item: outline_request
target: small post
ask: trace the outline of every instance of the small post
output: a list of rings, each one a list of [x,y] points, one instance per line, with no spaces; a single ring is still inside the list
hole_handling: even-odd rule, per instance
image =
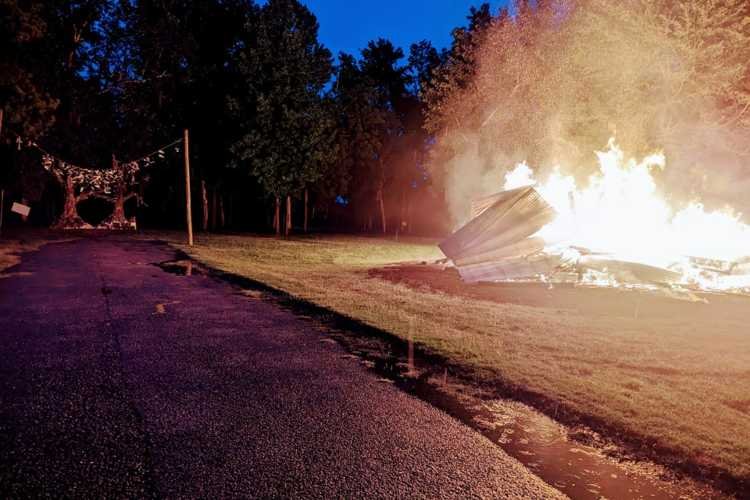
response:
[[[186,197],[186,214],[187,236],[187,242],[189,246],[193,246],[193,233],[192,222],[191,199],[190,165],[189,160],[189,134],[188,129],[184,129],[184,136],[183,140],[184,144],[184,159],[185,175]]]

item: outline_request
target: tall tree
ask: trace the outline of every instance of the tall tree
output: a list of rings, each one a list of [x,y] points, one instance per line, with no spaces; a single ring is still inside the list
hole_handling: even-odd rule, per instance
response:
[[[394,47],[390,41],[380,39],[370,42],[362,51],[361,72],[366,82],[371,85],[374,92],[374,103],[378,108],[383,121],[380,127],[380,147],[376,152],[372,170],[367,173],[374,188],[375,201],[379,215],[382,233],[387,233],[387,216],[385,204],[386,189],[393,185],[393,181],[396,177],[398,163],[394,161],[397,150],[403,146],[406,119],[414,108],[414,98],[408,93],[409,83],[408,67],[400,63],[404,55],[402,49]]]
[[[323,105],[322,93],[332,74],[331,53],[317,40],[318,26],[315,16],[297,0],[269,0],[259,11],[256,21],[246,26],[246,37],[237,52],[237,71],[243,83],[229,101],[230,108],[241,121],[242,134],[231,147],[237,165],[247,167],[263,188],[275,201],[274,224],[277,235],[281,232],[280,210],[281,200],[287,198],[287,214],[286,233],[291,225],[291,197],[316,180],[332,159],[331,120]]]
[[[0,109],[3,115],[3,121],[0,127],[10,125],[26,136],[37,137],[52,123],[54,111],[57,107],[58,101],[45,84],[44,74],[48,71],[41,53],[42,48],[51,41],[51,34],[43,16],[43,2],[22,2],[18,0],[1,0],[0,5]]]
[[[451,97],[462,92],[472,85],[478,68],[479,51],[484,41],[486,34],[493,21],[489,3],[482,3],[479,8],[471,7],[468,17],[468,26],[454,29],[452,33],[452,43],[449,51],[443,55],[440,66],[434,69],[432,83],[422,89],[422,97],[428,107],[426,126],[431,133],[435,133],[448,126],[448,121],[452,121],[450,127],[463,120],[456,116],[449,116],[443,111],[450,106]],[[509,17],[507,9],[502,9],[500,16],[501,20]]]
[[[140,0],[135,2],[119,2],[116,13],[109,18],[106,27],[108,44],[102,52],[107,91],[116,96],[118,120],[122,123],[123,132],[118,141],[119,157],[130,158],[179,137],[183,128],[190,128],[192,168],[196,172],[197,184],[202,187],[199,208],[203,214],[203,226],[207,227],[209,218],[209,192],[212,201],[210,213],[213,220],[222,219],[216,212],[223,207],[222,189],[230,185],[228,172],[230,137],[235,131],[235,125],[226,113],[225,105],[227,97],[236,87],[237,79],[232,63],[236,48],[242,39],[244,25],[255,15],[256,7],[250,0],[210,0],[199,2]]]
[[[343,53],[339,57],[339,63],[334,92],[338,120],[339,140],[338,158],[336,163],[339,179],[352,179],[352,182],[334,186],[342,190],[349,187],[343,194],[348,193],[363,216],[362,227],[366,228],[372,224],[372,200],[376,198],[375,177],[382,172],[379,168],[379,158],[383,145],[383,130],[388,119],[388,112],[379,105],[379,95],[371,80],[364,74],[358,61],[351,55]]]

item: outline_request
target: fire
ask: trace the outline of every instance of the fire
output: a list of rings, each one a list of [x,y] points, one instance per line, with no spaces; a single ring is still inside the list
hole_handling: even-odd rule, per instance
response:
[[[674,283],[712,290],[750,289],[750,270],[738,274],[737,267],[746,268],[750,260],[750,227],[741,221],[741,215],[730,209],[708,212],[700,202],[695,201],[681,207],[675,206],[659,192],[654,172],[666,168],[665,155],[653,154],[638,162],[633,159],[626,160],[621,149],[610,139],[608,150],[598,153],[599,171],[588,178],[587,186],[578,186],[573,177],[564,175],[558,166],[543,182],[535,179],[533,170],[523,162],[505,176],[505,190],[532,185],[557,212],[556,218],[535,234],[546,242],[545,253],[563,255],[566,260],[577,260],[593,255],[604,256],[611,261],[637,263],[673,271],[680,277]]]

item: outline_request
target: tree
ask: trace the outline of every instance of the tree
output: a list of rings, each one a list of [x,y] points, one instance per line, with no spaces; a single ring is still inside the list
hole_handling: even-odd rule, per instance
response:
[[[383,132],[388,116],[387,111],[378,105],[379,100],[377,90],[361,69],[360,65],[353,56],[343,53],[339,57],[339,63],[334,95],[338,120],[339,138],[338,157],[336,163],[340,179],[351,179],[353,188],[347,190],[351,196],[363,206],[370,206],[369,200],[374,199],[373,180],[375,175],[382,173],[378,161],[383,145]],[[367,210],[362,226],[367,228],[371,223],[371,213]],[[335,186],[342,189],[349,186],[345,184]],[[347,173],[346,178],[340,173]]]
[[[405,120],[414,107],[413,97],[408,92],[409,81],[408,68],[400,64],[400,60],[404,57],[403,50],[394,47],[388,40],[371,41],[362,52],[361,71],[363,76],[374,91],[374,103],[379,110],[382,120],[379,133],[380,137],[380,146],[375,153],[375,160],[369,174],[371,181],[374,185],[375,200],[379,213],[382,232],[387,234],[387,221],[385,205],[385,190],[395,177],[395,168],[394,155],[402,142],[405,131]]]
[[[421,41],[411,45],[408,60],[408,70],[411,82],[411,93],[414,95],[423,96],[431,86],[436,72],[446,60],[448,56],[448,50],[446,49],[439,51],[433,47],[430,41],[426,40]]]
[[[50,34],[42,13],[43,2],[23,2],[16,0],[1,0],[0,5],[0,110],[2,117],[0,124],[0,131],[10,125],[26,137],[37,137],[53,122],[53,114],[59,102],[44,85],[44,81],[38,78],[39,74],[46,69],[40,56],[40,48],[49,42]]]
[[[1,140],[14,140],[17,133],[23,139],[20,144],[27,146],[30,141],[42,142],[47,148],[68,158],[86,163],[96,163],[91,146],[94,139],[106,144],[106,134],[77,134],[84,115],[104,117],[99,111],[107,108],[107,103],[96,99],[98,88],[95,82],[84,77],[83,71],[90,57],[89,48],[99,40],[94,26],[103,13],[102,3],[94,1],[36,1],[18,2],[11,0],[3,0],[0,4],[0,43],[2,47],[0,60],[0,120],[6,128]],[[46,183],[37,158],[32,158],[12,147],[3,163],[16,166],[7,176],[4,185],[12,185],[22,199],[39,197]],[[102,132],[100,125],[108,122],[111,115],[101,121],[92,119],[86,124]],[[66,204],[70,203],[72,197],[66,195]]]
[[[450,99],[460,94],[472,84],[478,67],[478,52],[483,42],[488,29],[492,25],[493,20],[488,3],[482,3],[479,8],[471,7],[468,19],[468,26],[454,29],[452,33],[453,38],[450,50],[441,57],[442,61],[438,67],[433,69],[433,76],[431,84],[422,89],[422,98],[427,105],[428,111],[425,125],[428,131],[433,134],[449,126],[453,127],[457,123],[461,123],[461,116],[449,116],[449,110],[444,109],[450,105]],[[502,9],[500,16],[501,20],[508,17],[507,9]]]
[[[109,173],[111,185],[107,186],[104,192],[99,192],[94,195],[107,200],[113,204],[113,213],[101,225],[114,229],[130,228],[131,226],[125,214],[125,203],[132,198],[138,198],[139,194],[136,188],[140,179],[138,164],[133,164],[118,162],[113,155],[111,171]]]
[[[557,165],[584,180],[596,167],[593,151],[605,146],[611,135],[631,155],[639,156],[661,149],[667,154],[669,165],[664,178],[674,196],[686,198],[720,192],[723,200],[740,200],[740,193],[732,188],[730,179],[737,176],[749,153],[746,140],[748,125],[748,65],[750,46],[747,2],[739,0],[683,0],[679,2],[634,0],[613,3],[605,0],[555,0],[543,2],[519,2],[514,18],[502,13],[483,29],[477,43],[457,43],[445,63],[437,71],[436,83],[425,94],[428,105],[427,129],[439,136],[440,163],[446,167],[446,192],[456,219],[462,219],[466,199],[481,194],[491,173],[498,189],[503,169],[523,159],[542,169]],[[711,186],[706,185],[705,165],[717,165]],[[461,58],[467,45],[471,58]],[[474,62],[469,67],[460,63],[469,59]]]
[[[68,164],[48,155],[44,155],[42,161],[44,169],[52,174],[61,186],[64,192],[64,200],[63,211],[52,227],[59,229],[70,229],[86,227],[89,225],[78,215],[78,203],[93,197],[98,197],[112,200],[116,197],[123,195],[123,189],[125,184],[130,177],[134,176],[134,172],[123,169],[96,170]],[[116,193],[111,193],[114,186]],[[124,211],[122,215],[124,220]]]
[[[237,71],[242,79],[242,85],[229,101],[230,109],[241,121],[242,134],[231,147],[237,165],[247,167],[263,188],[275,201],[274,224],[277,235],[281,233],[280,199],[287,198],[287,218],[285,233],[291,229],[291,197],[319,178],[332,156],[331,122],[322,102],[322,92],[332,73],[331,53],[317,40],[318,25],[314,15],[296,0],[269,0],[259,11],[256,22],[247,24],[245,38],[237,53]]]
[[[229,170],[231,137],[237,134],[235,121],[226,113],[226,103],[229,95],[237,90],[238,80],[233,62],[237,48],[241,42],[245,23],[250,22],[258,9],[253,2],[244,0],[212,0],[197,2],[141,0],[137,2],[120,2],[117,13],[112,15],[106,27],[108,46],[102,50],[102,57],[111,67],[105,76],[107,91],[117,96],[118,119],[123,125],[123,134],[118,143],[119,156],[132,157],[163,143],[172,141],[184,127],[190,129],[192,166],[197,173],[204,229],[210,221],[221,221],[222,217],[217,212],[223,210],[223,189],[231,186]]]

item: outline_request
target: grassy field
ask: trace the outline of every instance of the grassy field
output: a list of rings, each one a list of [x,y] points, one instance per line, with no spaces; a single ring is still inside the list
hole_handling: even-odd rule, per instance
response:
[[[258,280],[312,302],[406,338],[412,324],[414,340],[455,362],[477,369],[478,376],[498,380],[560,402],[573,411],[594,418],[654,446],[665,447],[708,467],[717,467],[745,480],[750,478],[750,301],[745,297],[713,297],[708,304],[645,296],[638,299],[644,313],[634,314],[630,309],[593,307],[601,290],[589,290],[579,296],[566,293],[546,292],[551,299],[540,305],[539,301],[494,301],[436,290],[428,284],[403,284],[372,273],[371,269],[402,262],[434,260],[443,256],[432,242],[414,240],[398,242],[366,238],[346,237],[303,238],[288,240],[243,236],[201,236],[192,249],[177,245],[210,266]],[[634,295],[606,299],[618,303]]]

